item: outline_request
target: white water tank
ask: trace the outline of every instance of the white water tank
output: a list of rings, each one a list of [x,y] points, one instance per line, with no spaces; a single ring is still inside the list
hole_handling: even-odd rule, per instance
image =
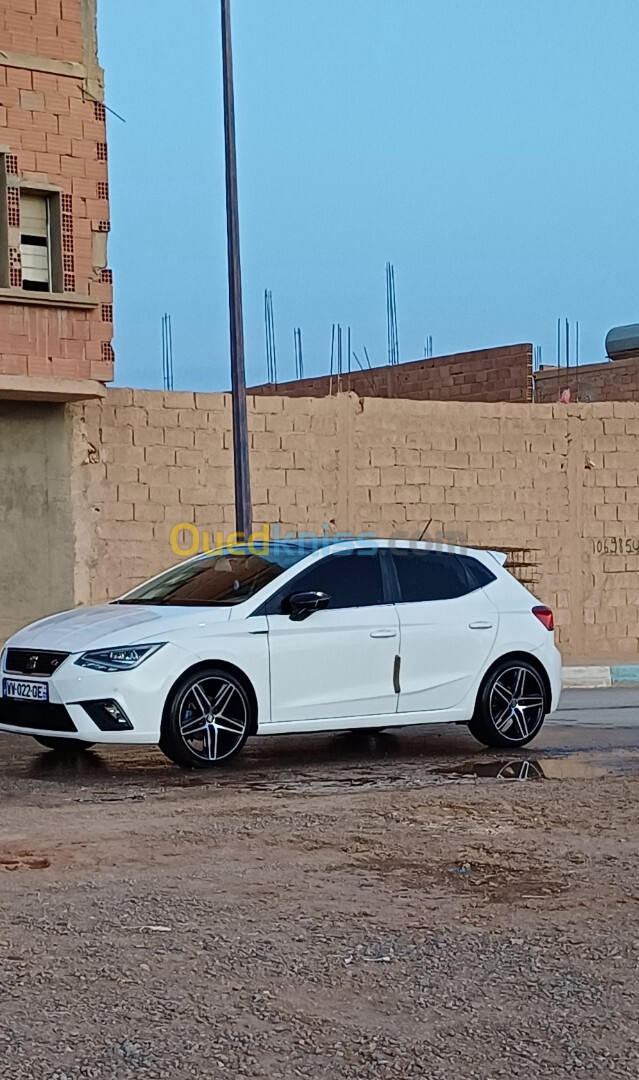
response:
[[[612,360],[626,357],[639,356],[639,324],[625,325],[627,326],[616,327],[610,330],[606,337],[605,345],[607,354]]]

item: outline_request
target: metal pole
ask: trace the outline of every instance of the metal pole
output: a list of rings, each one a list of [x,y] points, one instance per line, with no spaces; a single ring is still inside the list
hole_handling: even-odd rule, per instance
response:
[[[174,391],[173,362],[172,328],[172,318],[170,314],[167,314],[167,325],[168,347],[168,368],[169,390]]]
[[[580,352],[580,331],[579,320],[576,323],[576,396],[578,402],[579,400],[579,374]]]
[[[226,183],[229,296],[230,334],[235,490],[236,530],[247,538],[252,533],[252,516],[249,463],[249,447],[244,349],[237,172],[230,0],[221,0]]]
[[[162,356],[163,378],[163,388],[166,392],[168,388],[167,383],[167,365],[166,352],[165,329],[165,315],[163,315],[161,320],[162,332]]]

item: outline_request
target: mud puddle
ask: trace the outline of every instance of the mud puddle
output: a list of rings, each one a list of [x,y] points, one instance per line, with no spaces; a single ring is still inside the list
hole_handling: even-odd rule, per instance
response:
[[[224,776],[220,774],[175,772],[148,786],[139,784],[91,791],[85,788],[76,802],[113,802],[141,800],[166,796],[177,789],[205,788],[223,792],[261,792],[284,796],[299,794],[310,796],[330,795],[347,790],[412,790],[429,787],[483,781],[512,782],[584,779],[588,780],[639,775],[639,754],[622,751],[616,754],[558,755],[535,758],[503,758],[456,761],[446,763],[416,764],[399,771],[386,771],[382,768],[338,769],[324,773],[308,772],[283,773],[279,771],[253,773],[245,771]]]
[[[553,757],[522,759],[500,759],[484,761],[468,761],[461,763],[452,763],[434,768],[437,775],[460,781],[482,779],[493,779],[513,782],[528,781],[572,779],[600,779],[605,777],[639,775],[639,760],[631,755],[603,761],[592,758],[566,755]]]

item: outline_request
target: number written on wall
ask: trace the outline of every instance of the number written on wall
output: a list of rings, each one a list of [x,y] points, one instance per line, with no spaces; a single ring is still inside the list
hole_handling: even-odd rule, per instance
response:
[[[594,541],[594,550],[597,555],[639,555],[639,538],[613,538],[598,539]]]

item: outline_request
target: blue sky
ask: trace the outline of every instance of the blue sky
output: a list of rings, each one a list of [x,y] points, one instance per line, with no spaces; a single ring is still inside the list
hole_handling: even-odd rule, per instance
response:
[[[367,346],[373,363],[386,361],[385,262],[395,264],[401,360],[421,357],[426,334],[433,335],[435,354],[526,341],[543,346],[544,363],[555,361],[557,316],[581,320],[581,362],[602,360],[605,332],[615,324],[639,321],[639,141],[636,136],[639,94],[636,72],[639,4],[632,0],[233,0],[233,15],[247,371],[249,383],[266,379],[263,313],[264,288],[273,290],[280,379],[294,377],[292,327],[302,327],[306,375],[328,371],[331,324],[352,325],[354,350]],[[116,353],[119,384],[161,386],[161,315],[172,313],[176,389],[224,389],[229,383],[219,0],[102,0],[100,7],[101,60],[107,72],[107,104],[128,121],[109,120],[112,220],[110,260],[116,275]]]

